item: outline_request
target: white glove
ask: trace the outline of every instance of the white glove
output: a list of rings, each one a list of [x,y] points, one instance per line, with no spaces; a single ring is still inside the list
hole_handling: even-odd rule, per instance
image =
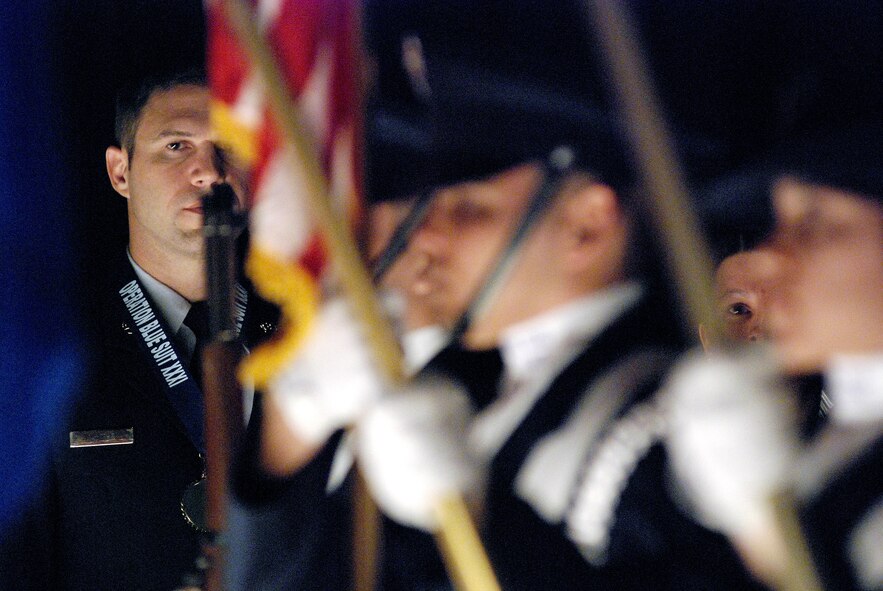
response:
[[[387,387],[362,334],[359,323],[353,318],[346,302],[341,299],[333,299],[324,304],[303,348],[289,365],[271,382],[268,392],[278,404],[288,425],[306,442],[319,444],[338,429],[354,423],[370,404],[377,400]]]
[[[703,356],[691,356],[674,369],[664,390],[670,429],[667,443],[673,468],[699,520],[709,527],[736,538],[750,538],[759,532],[768,531],[774,522],[770,502],[771,495],[782,487],[797,452],[796,417],[793,397],[781,381],[772,360],[761,351],[748,351],[735,355],[718,352]]]
[[[367,483],[375,500],[385,513],[402,524],[433,532],[438,525],[435,509],[440,500],[454,494],[470,495],[478,491],[481,481],[480,463],[471,457],[466,447],[466,430],[471,418],[471,406],[464,393],[448,381],[431,379],[415,382],[378,402],[360,421],[355,432],[357,456]]]

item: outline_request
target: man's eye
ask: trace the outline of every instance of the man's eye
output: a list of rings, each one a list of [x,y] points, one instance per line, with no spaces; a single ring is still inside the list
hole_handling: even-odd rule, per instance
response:
[[[488,208],[472,203],[459,203],[454,209],[452,213],[452,217],[456,223],[464,224],[467,223],[472,223],[484,220],[491,217],[491,212]]]
[[[731,305],[727,309],[727,314],[735,316],[746,316],[751,315],[752,311],[750,307],[747,304],[739,302]]]
[[[171,142],[166,145],[166,148],[171,151],[180,151],[183,147],[184,146],[183,142],[175,141],[177,142]]]

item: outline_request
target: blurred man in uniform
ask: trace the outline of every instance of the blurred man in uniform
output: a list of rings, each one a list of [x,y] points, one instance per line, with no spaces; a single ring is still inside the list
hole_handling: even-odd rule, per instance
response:
[[[445,493],[476,491],[484,497],[481,533],[505,589],[568,589],[594,585],[614,589],[741,589],[753,586],[722,538],[695,525],[666,495],[666,461],[659,439],[664,428],[653,395],[663,372],[684,343],[674,314],[645,269],[646,240],[627,196],[632,183],[614,125],[583,96],[570,93],[577,84],[568,75],[560,86],[540,75],[515,74],[499,63],[475,58],[486,45],[467,35],[463,42],[437,47],[424,38],[436,119],[433,161],[439,178],[432,207],[411,240],[410,249],[425,260],[414,284],[453,331],[532,205],[547,200],[487,308],[471,317],[461,339],[428,364],[467,385],[473,417],[449,387],[432,390],[418,384],[395,396],[378,376],[359,336],[337,303],[326,308],[306,349],[271,389],[260,440],[251,441],[236,476],[237,505],[231,518],[231,588],[304,588],[323,580],[326,588],[337,588],[350,542],[335,467],[339,465],[341,428],[354,423],[357,456],[379,505],[397,523],[388,525],[381,582],[384,589],[442,589],[450,586],[430,540],[419,531],[437,529],[432,505]],[[544,63],[536,46],[519,47],[518,57]],[[512,53],[502,46],[491,50],[498,58]],[[475,473],[487,469],[486,487]],[[463,49],[470,57],[445,54]]]
[[[883,131],[878,124],[869,123],[861,127],[835,132],[823,139],[810,139],[800,159],[812,160],[812,164],[797,163],[775,184],[774,195],[778,224],[772,247],[781,257],[774,309],[776,322],[771,326],[777,348],[787,372],[823,371],[826,391],[832,400],[831,425],[816,438],[802,460],[796,482],[803,524],[820,576],[828,588],[880,589],[883,585],[883,567],[879,544],[883,536],[883,401],[883,187],[879,153],[883,145]]]
[[[412,98],[406,106],[385,104],[369,108],[367,139],[366,193],[371,201],[367,214],[365,248],[368,265],[377,282],[402,340],[407,364],[412,369],[419,369],[445,345],[447,336],[436,308],[428,299],[423,285],[415,280],[426,266],[426,258],[408,244],[406,235],[400,225],[412,225],[425,209],[431,136],[424,108]]]
[[[883,427],[883,213],[880,155],[882,132],[878,122],[870,121],[795,138],[778,151],[772,162],[772,197],[777,226],[767,247],[773,258],[769,329],[777,359],[788,376],[821,372],[831,404],[828,424],[801,450],[795,438],[784,437],[794,425],[781,405],[755,415],[754,425],[736,420],[736,408],[762,407],[764,399],[776,397],[774,390],[746,387],[744,397],[720,420],[730,419],[728,429],[706,430],[719,415],[691,406],[675,446],[683,452],[682,474],[693,488],[698,507],[732,537],[752,567],[772,583],[781,583],[789,571],[788,557],[777,534],[778,526],[763,506],[764,497],[783,487],[794,491],[803,528],[818,575],[825,589],[879,589],[883,584],[883,568],[880,551],[883,493],[880,474]],[[747,512],[767,515],[748,530],[739,526]],[[709,389],[712,383],[682,382],[679,394],[686,399],[684,388]],[[783,458],[773,466],[760,458]],[[754,457],[755,462],[739,462],[738,457]],[[750,372],[742,372],[743,384],[747,385]],[[693,439],[701,431],[706,437]]]

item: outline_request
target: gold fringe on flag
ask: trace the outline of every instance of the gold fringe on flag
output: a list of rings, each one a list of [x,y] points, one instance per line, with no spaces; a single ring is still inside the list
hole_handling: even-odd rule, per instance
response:
[[[258,347],[242,360],[237,373],[240,382],[253,384],[257,389],[265,389],[270,381],[296,353],[310,329],[317,313],[319,297],[316,282],[309,272],[298,264],[282,260],[263,250],[251,247],[246,263],[246,273],[252,281],[257,292],[265,299],[279,306],[281,311],[280,325],[276,337]],[[257,132],[238,120],[228,105],[218,101],[212,101],[210,113],[212,125],[218,136],[218,143],[231,151],[239,161],[250,167],[258,160]]]
[[[257,347],[240,364],[238,375],[241,382],[251,381],[257,389],[265,389],[269,382],[295,354],[310,330],[318,310],[319,296],[316,281],[303,267],[286,262],[258,248],[251,248],[246,264],[246,272],[260,295],[280,307],[282,314],[281,324],[277,332],[278,337]]]

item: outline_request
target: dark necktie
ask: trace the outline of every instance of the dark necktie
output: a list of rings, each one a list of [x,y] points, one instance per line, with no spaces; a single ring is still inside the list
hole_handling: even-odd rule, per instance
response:
[[[496,399],[499,387],[499,382],[503,369],[503,361],[498,348],[477,351],[467,350],[458,345],[451,345],[438,354],[429,365],[428,369],[444,372],[460,382],[466,387],[476,411],[480,411]]]
[[[822,400],[824,380],[822,374],[817,373],[789,377],[788,382],[796,395],[800,435],[803,440],[807,441],[815,437],[828,421],[827,411],[823,411],[824,407]]]
[[[190,362],[190,371],[191,375],[200,386],[202,383],[202,354],[204,347],[208,341],[208,320],[207,305],[205,301],[200,301],[192,304],[183,322],[194,334],[196,339]]]

